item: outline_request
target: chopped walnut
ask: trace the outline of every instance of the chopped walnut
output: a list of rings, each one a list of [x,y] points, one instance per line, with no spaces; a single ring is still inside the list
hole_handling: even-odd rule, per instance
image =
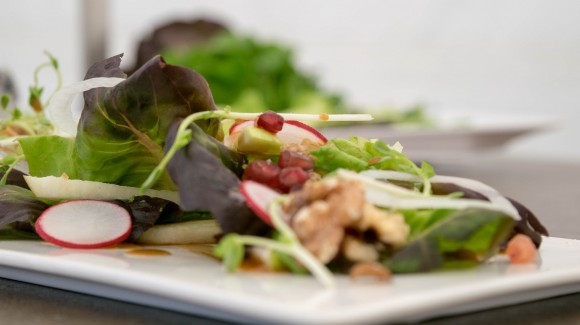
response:
[[[282,207],[285,213],[290,216],[290,224],[302,244],[323,263],[329,262],[338,255],[341,249],[347,259],[354,261],[363,261],[368,262],[378,260],[379,253],[377,248],[379,243],[396,246],[405,243],[410,230],[401,215],[386,212],[366,202],[364,186],[359,181],[331,179],[316,182],[312,181],[306,182],[301,190],[293,192],[289,195]],[[363,241],[352,236],[344,237],[348,229],[363,233],[370,230],[377,234],[378,241],[372,243]]]
[[[335,216],[343,227],[348,227],[358,222],[362,218],[364,209],[366,202],[365,197],[365,193],[362,183],[355,181],[346,181],[340,183],[328,196],[327,201],[334,210]]]
[[[309,171],[308,174],[309,180],[312,181],[317,181],[321,180],[322,176],[319,174],[313,171]]]
[[[363,216],[356,225],[356,228],[361,231],[373,230],[377,235],[380,241],[384,243],[399,246],[405,243],[408,237],[410,230],[402,215],[398,213],[393,213],[382,210],[369,203],[367,203],[364,208]]]
[[[362,262],[354,265],[350,268],[349,273],[350,278],[354,281],[358,280],[363,277],[370,277],[380,281],[387,282],[391,280],[391,271],[383,265],[377,263],[371,262]]]
[[[379,255],[373,244],[370,244],[358,239],[353,236],[348,235],[344,239],[342,245],[342,251],[347,259],[351,261],[360,262],[373,262],[378,260]]]
[[[286,149],[290,150],[295,151],[304,155],[310,155],[310,151],[314,150],[320,147],[322,144],[315,143],[309,139],[304,139],[299,143],[291,143],[285,146],[283,149]]]
[[[16,125],[8,125],[2,130],[0,130],[0,136],[5,136],[10,137],[24,135],[29,135],[29,132],[28,132],[24,129]]]
[[[337,254],[340,248],[340,244],[344,236],[344,229],[339,226],[333,218],[331,209],[328,203],[319,200],[307,206],[302,207],[296,214],[293,219],[292,226],[298,238],[307,250],[308,250],[322,262],[327,263],[331,261]]]
[[[335,179],[319,182],[307,182],[302,190],[292,193],[283,208],[286,213],[293,215],[291,225],[304,246],[321,261],[326,263],[333,259],[338,253],[345,233],[345,228],[353,224],[361,218],[364,205],[364,191],[361,185],[353,181],[340,182]]]
[[[338,185],[338,181],[334,179],[320,182],[308,181],[304,184],[303,188],[299,191],[292,192],[284,203],[282,207],[285,212],[291,215],[295,214],[299,209],[317,200],[324,200],[330,191],[331,191]]]

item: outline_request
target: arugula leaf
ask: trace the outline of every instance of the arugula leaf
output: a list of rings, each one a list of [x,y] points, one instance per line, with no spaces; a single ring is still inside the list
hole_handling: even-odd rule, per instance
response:
[[[474,263],[487,258],[496,252],[499,246],[508,236],[514,225],[513,219],[499,212],[477,209],[466,209],[452,214],[443,218],[448,212],[432,216],[439,221],[429,222],[429,226],[424,225],[422,231],[412,231],[415,235],[414,239],[384,262],[393,272],[402,273],[431,271],[465,259],[465,255],[471,256]],[[418,214],[413,217],[426,218]],[[464,258],[457,258],[458,254]]]

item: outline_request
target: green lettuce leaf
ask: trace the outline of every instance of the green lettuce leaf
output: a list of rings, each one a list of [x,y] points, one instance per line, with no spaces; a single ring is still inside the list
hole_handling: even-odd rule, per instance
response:
[[[481,261],[496,253],[500,244],[508,237],[514,225],[513,219],[501,213],[487,210],[475,209],[468,209],[457,212],[445,211],[432,211],[431,220],[426,212],[407,213],[405,216],[412,229],[412,240],[404,247],[391,256],[385,263],[392,271],[397,273],[424,272],[451,266],[476,264]]]
[[[409,226],[410,230],[410,239],[412,240],[439,222],[445,219],[457,211],[455,210],[442,209],[432,210],[427,210],[402,210],[406,222]]]
[[[64,172],[71,178],[77,178],[76,169],[72,159],[75,142],[74,138],[70,138],[57,136],[34,136],[19,139],[19,143],[26,157],[29,168],[29,174],[37,177],[54,176],[61,176]]]
[[[341,168],[357,171],[357,172],[368,169],[394,170],[408,173],[422,177],[425,180],[435,175],[435,171],[431,165],[425,162],[419,167],[404,154],[392,148],[380,140],[370,140],[360,137],[351,137],[347,139],[336,138],[329,141],[324,145],[317,149],[310,152],[311,155],[315,157],[315,169],[322,174],[327,174]]]

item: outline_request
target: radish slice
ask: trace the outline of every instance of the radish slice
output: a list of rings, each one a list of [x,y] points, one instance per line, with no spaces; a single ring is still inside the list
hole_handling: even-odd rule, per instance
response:
[[[322,145],[328,141],[326,137],[312,127],[308,125],[298,121],[293,120],[289,120],[284,122],[284,126],[281,131],[277,133],[278,138],[284,143],[288,144],[291,143],[300,143],[304,139],[310,139],[313,143]]]
[[[304,139],[308,139],[315,144],[321,145],[327,142],[327,138],[311,126],[295,120],[286,120],[283,127],[276,135],[284,144],[301,143]],[[237,140],[244,128],[254,126],[254,120],[248,120],[234,123],[230,129],[229,136],[224,139],[224,144],[230,148],[235,148]]]
[[[277,198],[282,194],[277,192],[266,186],[254,181],[246,180],[241,183],[240,189],[242,194],[246,200],[247,205],[264,221],[269,225],[272,226],[272,221],[268,212],[270,204]]]
[[[35,223],[35,229],[38,235],[43,239],[56,245],[69,248],[101,248],[119,243],[127,239],[130,234],[132,224],[130,215],[127,210],[115,204],[106,201],[86,200],[65,201],[44,211]]]

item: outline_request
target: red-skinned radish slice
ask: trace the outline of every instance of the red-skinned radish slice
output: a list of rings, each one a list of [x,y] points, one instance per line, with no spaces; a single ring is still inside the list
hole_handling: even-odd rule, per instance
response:
[[[284,126],[281,131],[277,133],[278,138],[283,142],[288,144],[291,143],[299,143],[306,138],[310,140],[316,144],[323,144],[328,141],[326,137],[319,132],[314,128],[308,125],[298,121],[294,120],[285,121]]]
[[[280,141],[286,144],[297,143],[301,143],[305,138],[313,142],[313,143],[322,145],[328,141],[326,137],[312,127],[299,121],[291,120],[287,120],[280,131],[276,135]],[[245,121],[237,122],[232,125],[229,132],[229,136],[224,139],[224,144],[230,148],[234,148],[237,140],[243,129],[247,127],[255,126],[255,122],[252,120],[247,120]]]
[[[254,181],[246,180],[241,183],[241,192],[245,199],[248,206],[265,222],[269,225],[273,225],[269,214],[269,205],[277,198],[282,194],[277,192],[266,186]]]
[[[64,202],[53,206],[43,212],[35,223],[35,229],[38,235],[46,241],[62,247],[73,248],[100,248],[117,244],[127,239],[131,232],[132,221],[129,212],[123,208],[111,202],[92,200],[75,200]]]

